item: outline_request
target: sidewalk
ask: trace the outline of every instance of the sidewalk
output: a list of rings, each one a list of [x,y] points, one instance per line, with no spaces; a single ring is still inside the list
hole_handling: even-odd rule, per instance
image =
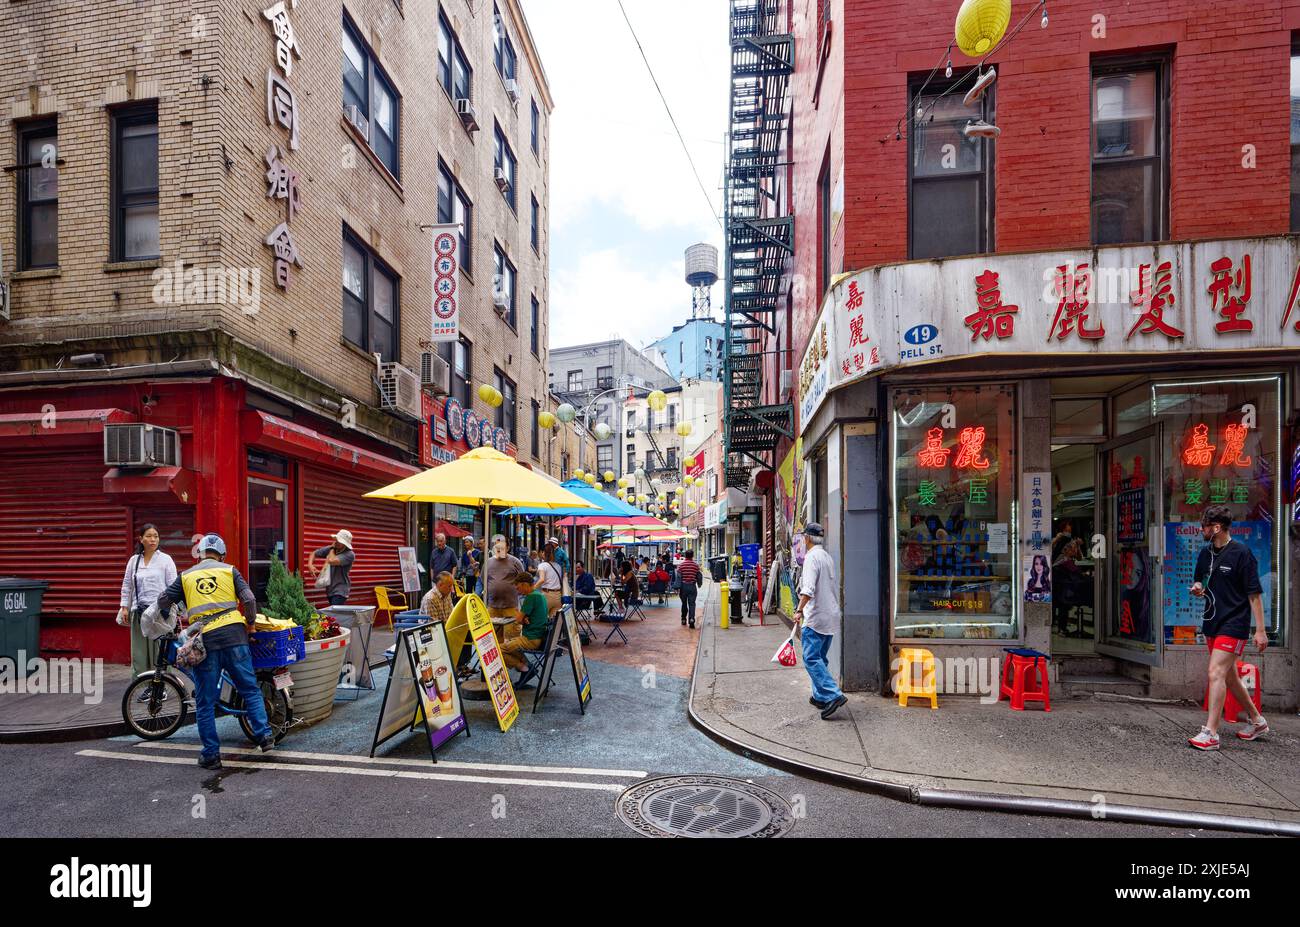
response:
[[[1043,811],[1044,800],[1083,803],[1064,812],[1085,813],[1103,800],[1114,818],[1136,808],[1277,822],[1300,833],[1300,717],[1276,712],[1268,718],[1273,733],[1253,743],[1237,742],[1229,725],[1220,753],[1204,754],[1187,747],[1185,739],[1198,730],[1204,715],[1194,707],[1092,698],[1053,698],[1051,713],[1032,708],[1014,713],[1006,702],[982,704],[977,696],[941,696],[937,712],[915,700],[907,709],[877,694],[848,693],[849,703],[826,722],[808,701],[812,690],[802,663],[790,669],[769,661],[790,628],[779,616],[767,616],[767,625],[719,629],[714,608],[701,635],[690,703],[692,720],[719,738],[760,757],[915,801],[940,804],[972,804],[993,796],[1013,796]]]

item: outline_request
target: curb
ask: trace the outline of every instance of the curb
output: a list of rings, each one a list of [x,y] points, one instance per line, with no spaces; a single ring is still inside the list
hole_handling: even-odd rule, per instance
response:
[[[1300,837],[1300,823],[1193,812],[1186,812],[1132,805],[1106,805],[1103,818],[1096,817],[1097,807],[1091,803],[1074,800],[1033,798],[999,793],[924,788],[917,785],[907,785],[838,772],[765,751],[730,737],[715,728],[695,710],[696,686],[700,672],[700,649],[704,638],[700,635],[688,699],[688,718],[694,726],[719,744],[748,759],[755,759],[773,767],[821,781],[920,805],[1112,821],[1203,829],[1222,830],[1269,835]]]
[[[0,731],[0,744],[23,744],[56,743],[103,739],[130,734],[130,729],[124,721],[119,720],[76,727],[48,728],[30,730],[10,731]]]

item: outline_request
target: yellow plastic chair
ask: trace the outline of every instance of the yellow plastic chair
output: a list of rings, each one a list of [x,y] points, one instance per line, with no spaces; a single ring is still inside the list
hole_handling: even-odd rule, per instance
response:
[[[387,622],[390,628],[393,624],[393,613],[403,611],[410,609],[404,592],[390,592],[386,586],[375,586],[374,590],[377,603],[376,616],[380,613],[387,613]],[[375,624],[380,623],[376,620]]]
[[[907,707],[909,697],[929,700],[931,709],[937,709],[936,665],[932,652],[921,648],[910,648],[906,647],[899,650],[899,668],[895,678],[895,685],[899,706]],[[920,678],[916,679],[919,668]]]

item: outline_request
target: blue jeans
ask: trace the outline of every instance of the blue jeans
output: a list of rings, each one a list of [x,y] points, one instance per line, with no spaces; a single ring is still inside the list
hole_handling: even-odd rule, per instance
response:
[[[698,591],[698,587],[692,583],[682,583],[679,589],[679,594],[681,605],[681,615],[683,619],[689,619],[692,623],[695,619],[695,615]]]
[[[838,698],[842,693],[834,678],[829,671],[827,664],[827,657],[834,635],[824,635],[809,628],[802,627],[802,646],[805,668],[812,682],[813,697],[819,701],[828,703]]]
[[[247,710],[255,738],[260,742],[273,737],[267,718],[264,700],[252,668],[250,650],[247,644],[233,647],[209,651],[204,661],[194,668],[197,725],[202,745],[201,757],[206,760],[219,757],[221,743],[216,729],[215,712],[221,689],[221,672],[223,668],[231,679]]]

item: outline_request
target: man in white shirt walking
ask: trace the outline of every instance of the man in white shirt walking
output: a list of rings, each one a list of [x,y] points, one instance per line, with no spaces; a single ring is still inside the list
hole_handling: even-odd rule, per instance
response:
[[[823,547],[824,529],[819,523],[809,523],[803,532],[809,549],[804,559],[799,590],[800,599],[794,618],[795,627],[802,625],[802,645],[805,668],[812,682],[813,692],[810,703],[821,710],[821,718],[828,719],[848,701],[827,667],[827,656],[834,637],[840,630],[842,615],[837,596],[836,564]]]

